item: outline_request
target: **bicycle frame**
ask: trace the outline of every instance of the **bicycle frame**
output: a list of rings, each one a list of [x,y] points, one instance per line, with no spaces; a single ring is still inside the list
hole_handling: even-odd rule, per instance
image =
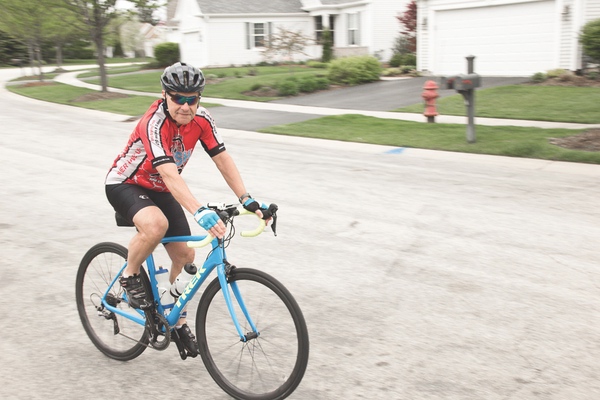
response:
[[[165,316],[170,327],[175,326],[187,304],[191,300],[214,269],[216,270],[228,310],[241,341],[245,342],[247,338],[242,329],[234,310],[234,303],[229,289],[230,287],[238,304],[254,334],[260,335],[245,305],[241,294],[235,282],[228,283],[226,275],[226,256],[223,241],[215,238],[211,241],[212,249],[209,255],[173,306],[169,314],[165,315],[169,308],[161,304],[160,300],[157,301],[157,312]],[[106,309],[125,318],[129,319],[141,325],[145,325],[144,314],[140,309],[133,313],[119,309],[108,304],[106,298],[112,288],[117,282],[118,278],[126,267],[126,262],[117,275],[113,279],[107,290],[102,297],[102,303]],[[146,260],[148,274],[154,299],[160,299],[156,277],[156,267],[152,253]],[[176,236],[163,238],[161,244],[176,242],[200,242],[207,236]]]

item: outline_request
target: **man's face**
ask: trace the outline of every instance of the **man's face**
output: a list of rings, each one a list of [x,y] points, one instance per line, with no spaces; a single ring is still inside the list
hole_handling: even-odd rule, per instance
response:
[[[163,90],[161,95],[166,99],[168,111],[171,117],[175,120],[178,125],[184,125],[192,121],[196,113],[199,103],[199,93],[187,92],[167,92]],[[192,102],[192,105],[188,104]]]

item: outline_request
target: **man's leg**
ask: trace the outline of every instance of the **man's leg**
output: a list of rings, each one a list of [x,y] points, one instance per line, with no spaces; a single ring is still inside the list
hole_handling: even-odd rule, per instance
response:
[[[138,231],[129,243],[127,266],[120,279],[121,286],[126,290],[130,305],[135,308],[146,309],[153,305],[148,301],[146,292],[139,274],[141,265],[152,252],[160,242],[168,227],[168,221],[160,209],[155,206],[148,206],[139,210],[132,219]]]
[[[139,273],[141,265],[154,250],[164,236],[168,228],[168,221],[160,209],[155,206],[148,206],[138,211],[133,217],[133,221],[138,231],[129,244],[127,266],[123,273],[124,276],[130,276]]]
[[[172,265],[170,273],[170,282],[173,283],[182,270],[184,265],[187,263],[193,263],[195,256],[195,250],[189,247],[183,242],[174,242],[166,245],[165,248],[172,261]],[[186,314],[184,314],[179,320],[177,325],[180,326],[186,323]]]

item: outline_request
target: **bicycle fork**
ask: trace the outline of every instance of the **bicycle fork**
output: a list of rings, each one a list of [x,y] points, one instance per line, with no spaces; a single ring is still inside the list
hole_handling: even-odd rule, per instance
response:
[[[228,310],[241,341],[244,342],[257,338],[260,334],[257,329],[249,313],[242,296],[242,295],[236,281],[228,282],[227,277],[236,267],[226,262],[226,264],[219,264],[217,267],[217,273],[218,277]],[[229,288],[231,288],[235,298],[251,329],[251,331],[244,334],[240,323],[235,312],[233,301]]]

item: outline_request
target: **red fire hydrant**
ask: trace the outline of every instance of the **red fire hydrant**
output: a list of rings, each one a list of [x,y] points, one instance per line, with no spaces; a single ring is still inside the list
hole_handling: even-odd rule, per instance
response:
[[[435,81],[429,80],[425,82],[424,88],[424,92],[421,94],[425,101],[425,109],[424,114],[427,118],[428,123],[432,123],[435,122],[435,118],[438,114],[436,110],[436,100],[439,96],[437,89],[439,88]]]

